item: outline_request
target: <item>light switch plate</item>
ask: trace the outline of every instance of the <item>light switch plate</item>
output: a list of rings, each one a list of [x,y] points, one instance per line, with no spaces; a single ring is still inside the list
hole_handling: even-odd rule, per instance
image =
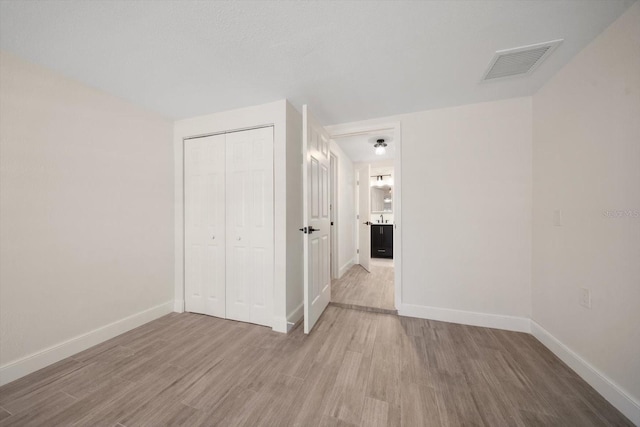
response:
[[[579,299],[580,305],[588,309],[591,309],[591,294],[589,289],[585,288],[581,288],[580,291],[580,297]]]

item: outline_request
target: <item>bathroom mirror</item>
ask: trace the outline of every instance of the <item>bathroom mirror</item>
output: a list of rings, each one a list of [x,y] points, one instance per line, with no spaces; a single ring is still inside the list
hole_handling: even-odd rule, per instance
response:
[[[387,185],[381,186],[375,186],[371,187],[371,213],[392,213],[392,190],[391,186]]]

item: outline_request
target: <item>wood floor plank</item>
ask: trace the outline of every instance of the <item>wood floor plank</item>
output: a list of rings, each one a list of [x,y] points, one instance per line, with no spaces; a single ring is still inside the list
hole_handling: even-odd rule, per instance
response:
[[[401,363],[399,342],[400,338],[399,331],[402,329],[396,317],[389,315],[378,315],[375,319],[378,323],[377,330],[375,348],[373,353],[371,366],[370,370],[366,396],[383,401],[396,407],[400,407],[400,389],[401,385],[400,381]]]
[[[120,395],[127,392],[133,388],[134,384],[128,381],[123,380],[116,376],[112,376],[101,380],[100,384],[93,392],[82,398],[78,399],[69,406],[65,407],[48,417],[46,423],[51,426],[66,425],[72,425],[95,410],[103,405],[108,405]]]
[[[1,421],[11,416],[12,414],[4,408],[0,407],[0,421]]]
[[[427,425],[530,426],[541,425],[632,426],[628,420],[533,337],[526,334],[346,309],[329,306],[309,336],[299,328],[286,336],[264,327],[186,313],[166,316],[0,388],[0,426],[78,425],[131,427],[152,425],[299,426],[402,426]]]
[[[61,391],[50,396],[47,400],[36,406],[29,408],[29,410],[14,414],[0,421],[0,427],[27,426],[37,426],[52,425],[49,422],[53,414],[56,414],[71,406],[78,400]]]
[[[0,406],[8,402],[28,394],[53,382],[83,367],[83,364],[70,358],[67,358],[10,383],[0,387]]]
[[[363,363],[363,357],[361,353],[346,351],[338,373],[336,381],[331,392],[327,407],[326,415],[351,423],[356,424],[361,420],[362,409],[364,401],[364,390],[361,383],[357,379]]]
[[[315,362],[311,367],[298,395],[295,399],[292,407],[297,408],[297,415],[294,419],[293,426],[314,426],[319,425],[325,415],[330,393],[337,379],[339,366],[335,364],[325,365]]]
[[[118,395],[115,399],[108,404],[103,404],[97,406],[78,421],[78,425],[96,426],[97,425],[113,425],[132,414],[139,408],[145,404],[153,400],[184,375],[184,370],[178,367],[167,365],[163,371],[156,374],[150,374],[139,382],[133,387],[127,391]]]
[[[401,425],[406,427],[417,426],[438,426],[442,425],[439,412],[435,390],[423,384],[418,384],[414,382],[409,382],[401,387]]]
[[[374,427],[387,427],[388,423],[389,404],[386,402],[367,397],[364,400],[362,415],[360,425]]]
[[[249,426],[264,426],[289,425],[293,424],[297,412],[297,408],[293,406],[296,397],[300,393],[300,389],[303,383],[303,379],[282,375],[276,375],[256,393],[256,397],[253,401],[251,411],[247,411],[242,420],[242,425]]]

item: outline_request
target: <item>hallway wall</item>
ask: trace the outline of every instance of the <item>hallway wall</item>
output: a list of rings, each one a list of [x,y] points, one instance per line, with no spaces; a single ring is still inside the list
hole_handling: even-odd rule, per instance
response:
[[[335,154],[338,158],[338,216],[337,218],[338,254],[339,278],[343,275],[355,261],[356,253],[355,209],[355,175],[353,162],[335,142],[331,140],[331,152]]]

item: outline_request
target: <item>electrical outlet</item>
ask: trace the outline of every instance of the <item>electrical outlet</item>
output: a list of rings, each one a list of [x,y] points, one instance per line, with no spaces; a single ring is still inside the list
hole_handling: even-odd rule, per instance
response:
[[[589,289],[585,288],[581,288],[580,291],[580,296],[579,301],[580,305],[588,309],[591,309],[591,294]]]

